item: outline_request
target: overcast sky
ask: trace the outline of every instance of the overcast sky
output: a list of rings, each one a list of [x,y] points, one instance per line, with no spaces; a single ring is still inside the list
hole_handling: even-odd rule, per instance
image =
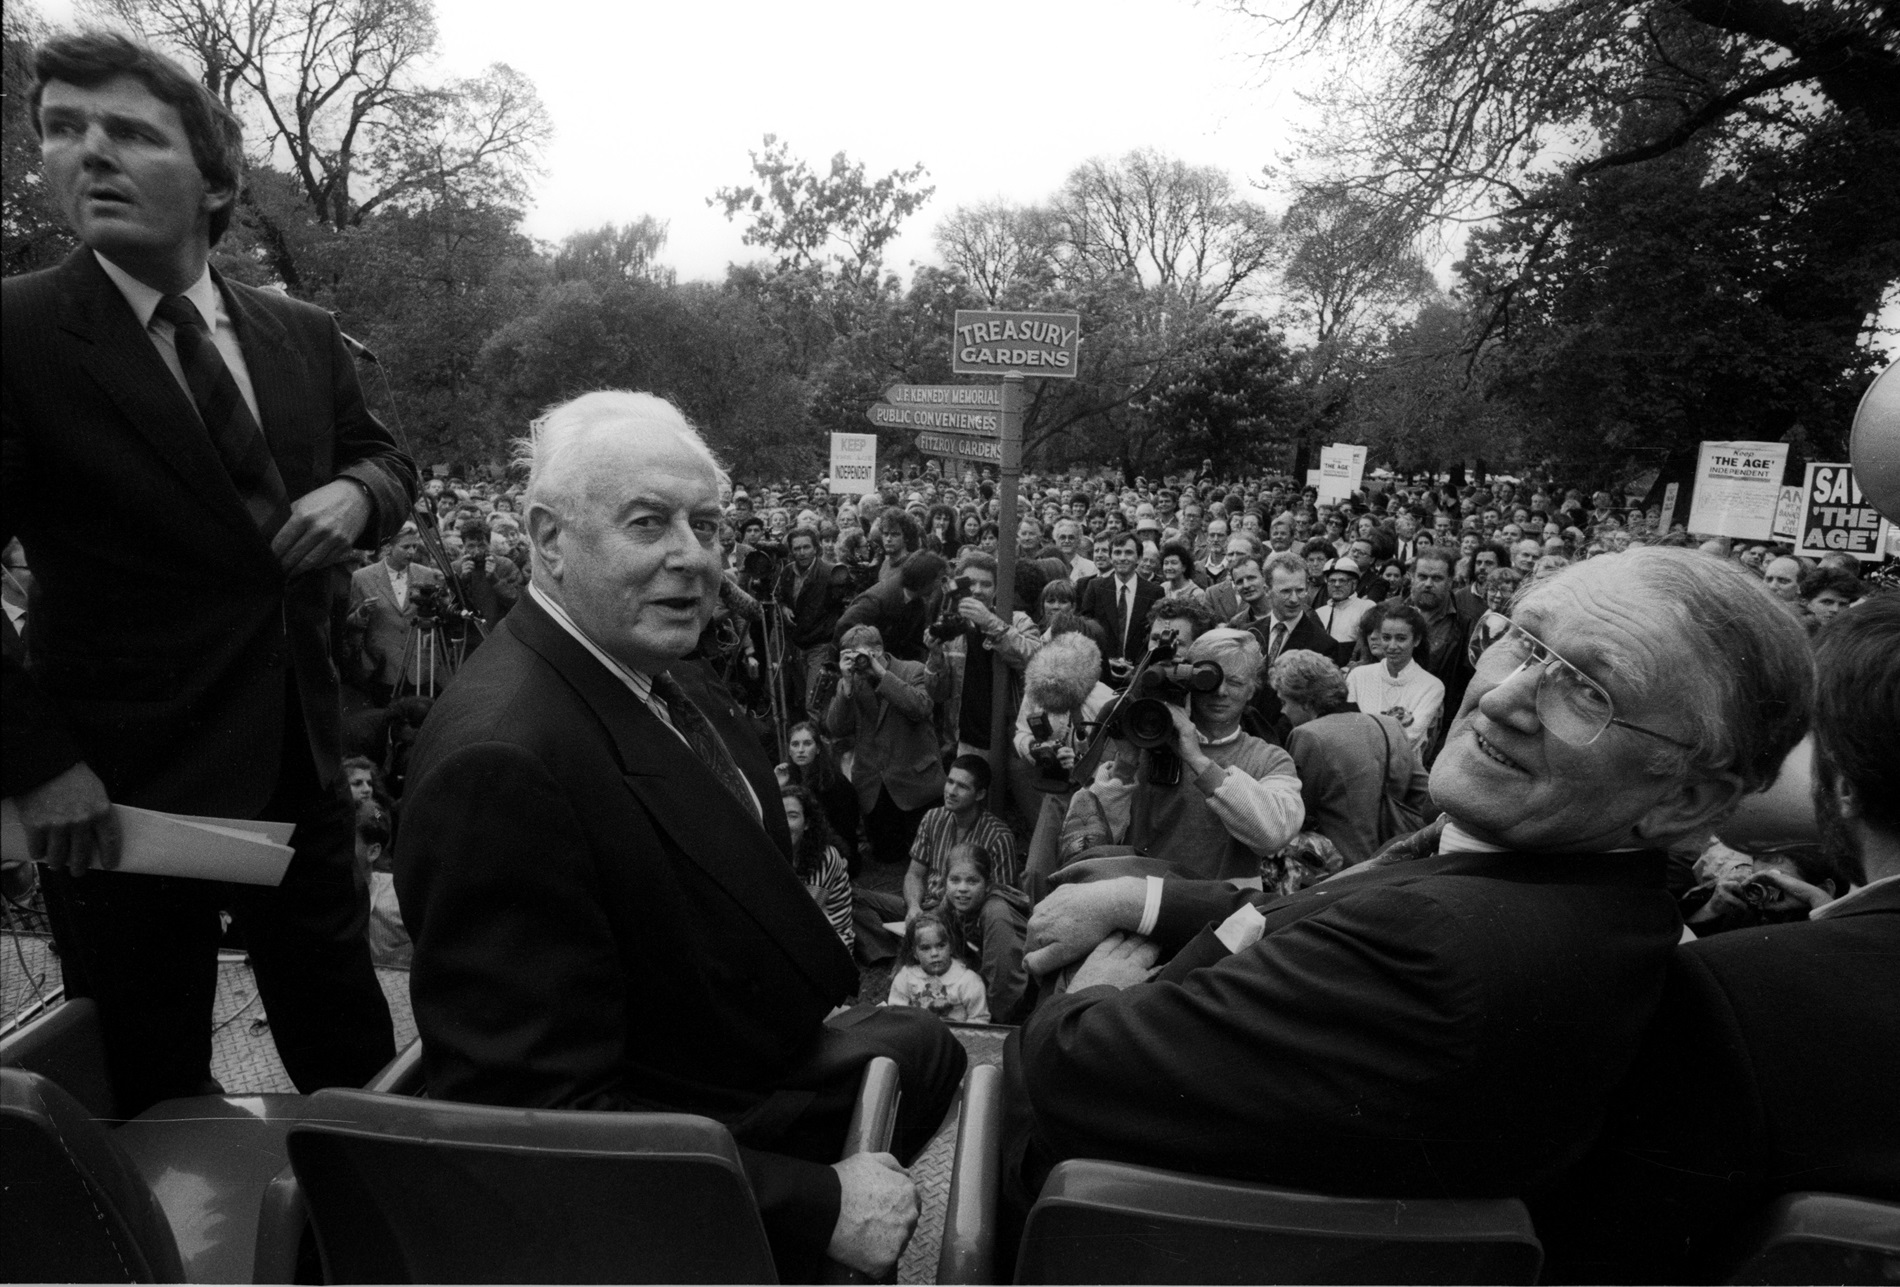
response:
[[[716,189],[750,181],[748,154],[771,131],[821,171],[838,150],[864,163],[873,177],[922,161],[937,192],[886,251],[886,266],[906,274],[913,262],[935,262],[931,231],[955,208],[999,197],[1018,204],[1043,200],[1084,160],[1151,146],[1194,164],[1213,164],[1250,189],[1291,151],[1305,109],[1297,93],[1318,74],[1310,65],[1263,67],[1254,55],[1268,40],[1259,27],[1209,0],[969,0],[929,6],[888,0],[797,0],[793,3],[627,3],[602,0],[437,0],[440,75],[470,74],[504,61],[534,80],[556,131],[526,227],[548,242],[580,229],[652,215],[669,223],[669,241],[660,258],[685,278],[721,278],[728,263],[755,258],[736,225],[705,203]],[[73,0],[41,0],[41,11],[56,24],[72,22]],[[1277,213],[1287,202],[1283,184],[1252,193]],[[1888,328],[1900,327],[1900,292],[1882,313]],[[1436,265],[1441,284],[1449,284],[1448,255]]]
[[[727,262],[752,256],[735,225],[705,203],[716,189],[750,181],[748,154],[771,131],[821,171],[838,150],[864,162],[873,176],[922,162],[936,191],[886,255],[891,268],[933,259],[931,231],[956,207],[1000,196],[1019,203],[1041,200],[1085,159],[1152,145],[1196,164],[1215,164],[1246,184],[1290,145],[1287,123],[1299,101],[1248,57],[1248,28],[1215,7],[1182,0],[977,0],[929,5],[843,0],[789,4],[630,4],[440,0],[443,65],[459,73],[504,60],[534,79],[556,126],[530,231],[545,238],[646,213],[670,221],[666,259],[685,277],[722,277]]]

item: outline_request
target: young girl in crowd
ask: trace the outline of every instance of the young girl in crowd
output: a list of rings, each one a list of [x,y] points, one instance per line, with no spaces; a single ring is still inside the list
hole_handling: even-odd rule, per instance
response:
[[[926,912],[914,917],[907,927],[900,957],[901,964],[893,976],[886,1005],[928,1009],[946,1021],[987,1022],[989,1018],[986,989],[981,978],[958,958],[952,933],[938,914]]]
[[[850,882],[845,862],[833,844],[824,812],[810,792],[801,785],[786,785],[781,788],[781,799],[792,841],[794,870],[848,949],[856,942]]]

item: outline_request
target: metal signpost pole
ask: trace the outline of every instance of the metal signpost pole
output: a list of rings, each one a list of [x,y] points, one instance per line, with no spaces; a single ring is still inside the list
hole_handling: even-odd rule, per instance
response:
[[[1025,377],[1017,372],[1003,375],[1000,427],[1001,460],[997,478],[1002,503],[999,516],[998,571],[994,610],[1007,627],[1013,622],[1019,491],[1022,461],[1022,413]],[[991,733],[989,753],[992,781],[990,796],[992,809],[1000,811],[1008,801],[1008,773],[1012,728],[1007,725],[1009,668],[998,658],[992,662]],[[973,638],[965,645],[974,648],[982,645]]]

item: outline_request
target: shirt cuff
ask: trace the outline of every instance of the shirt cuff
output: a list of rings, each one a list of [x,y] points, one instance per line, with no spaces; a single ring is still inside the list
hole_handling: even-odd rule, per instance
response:
[[[1231,953],[1237,953],[1255,944],[1264,934],[1264,917],[1252,903],[1247,903],[1234,912],[1215,930],[1215,934]]]
[[[1162,877],[1151,875],[1146,877],[1146,890],[1144,908],[1136,933],[1144,937],[1152,935],[1159,916],[1163,894],[1164,883]]]

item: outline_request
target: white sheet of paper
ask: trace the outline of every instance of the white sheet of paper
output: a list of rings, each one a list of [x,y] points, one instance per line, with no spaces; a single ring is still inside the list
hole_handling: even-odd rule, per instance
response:
[[[293,852],[288,843],[295,824],[178,815],[114,804],[123,837],[122,860],[116,870],[127,873],[165,875],[273,886],[280,884]],[[28,853],[25,830],[13,800],[0,801],[0,857],[8,861],[27,861]]]

